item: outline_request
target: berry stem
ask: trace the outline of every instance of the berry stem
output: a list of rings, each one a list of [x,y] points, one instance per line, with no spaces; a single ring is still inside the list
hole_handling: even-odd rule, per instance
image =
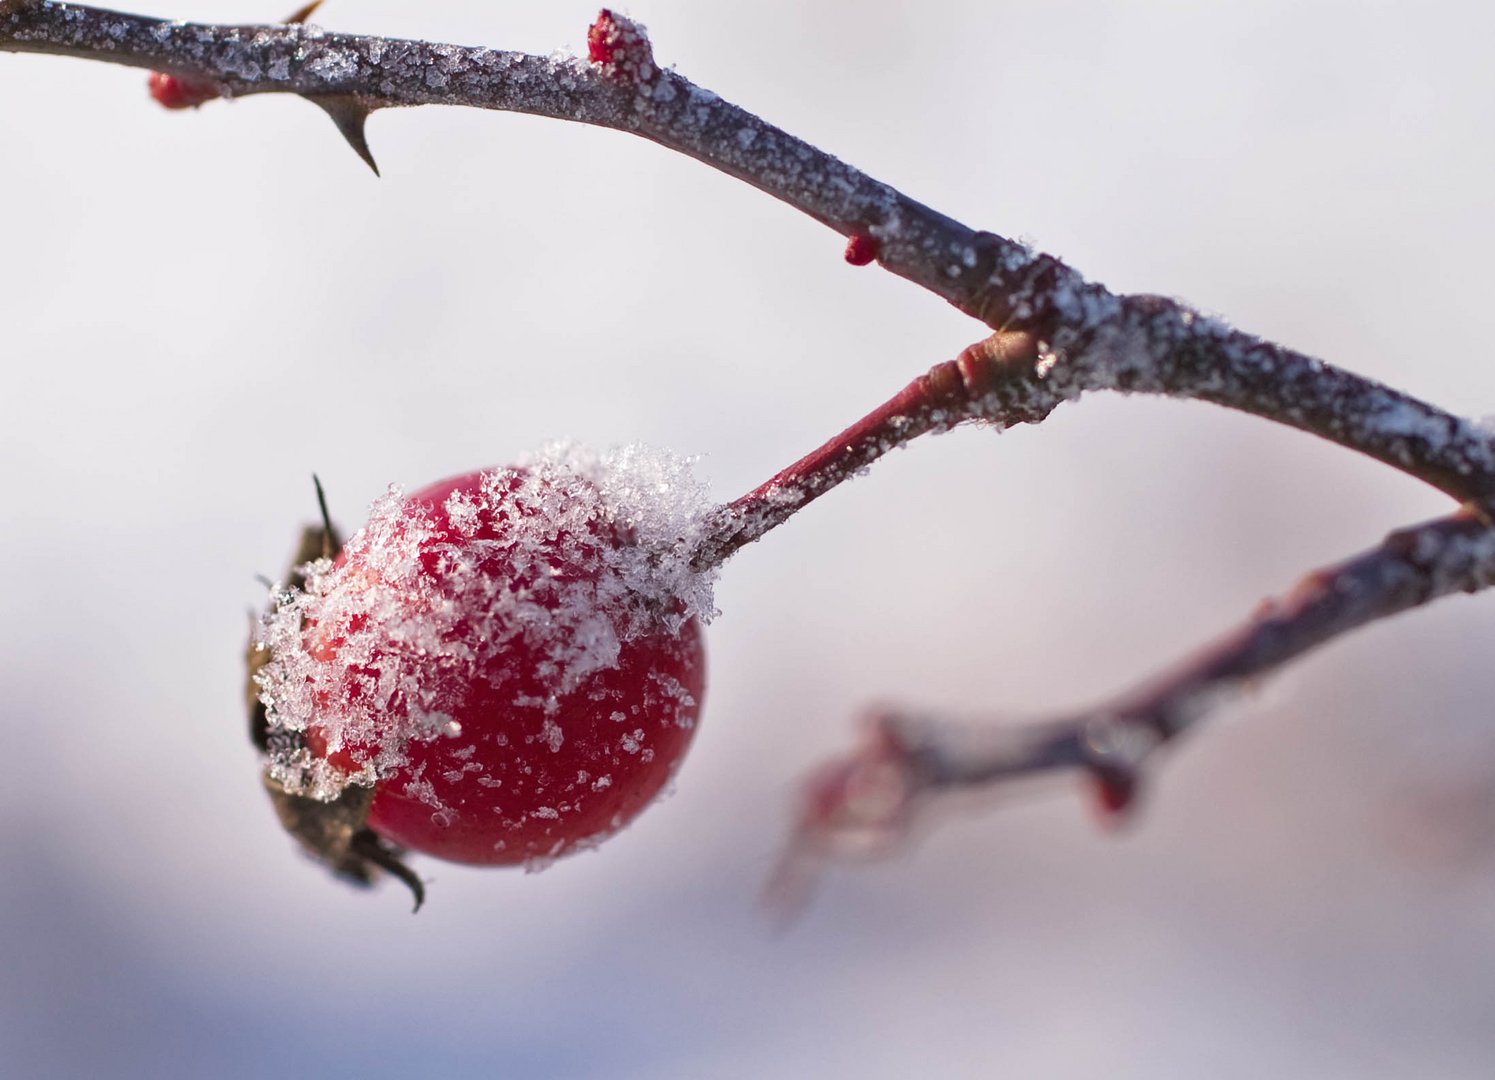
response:
[[[965,350],[957,359],[938,364],[846,429],[748,493],[718,509],[705,541],[699,546],[692,566],[699,571],[718,566],[743,546],[752,543],[828,491],[861,472],[885,454],[926,433],[948,430],[963,421],[977,419],[1004,426],[1041,420],[1051,408],[1021,390],[1024,375],[1030,374],[1037,359],[1036,345],[1030,334],[1015,332],[993,336]]]

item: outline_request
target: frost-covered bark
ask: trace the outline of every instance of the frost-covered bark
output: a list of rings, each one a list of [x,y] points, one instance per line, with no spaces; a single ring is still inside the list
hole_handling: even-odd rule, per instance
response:
[[[956,222],[658,65],[642,26],[605,10],[590,29],[587,57],[539,57],[511,51],[326,32],[312,25],[232,26],[181,23],[44,0],[0,0],[0,50],[51,53],[152,69],[156,100],[174,107],[261,93],[297,93],[325,109],[357,152],[372,164],[363,129],[369,112],[393,106],[460,105],[522,112],[632,132],[749,183],[849,238],[847,261],[880,266],[929,290],[995,331],[954,360],[938,365],[842,433],[753,491],[711,513],[689,563],[708,571],[886,452],[924,433],[971,421],[1000,426],[1041,421],[1059,405],[1096,389],[1206,400],[1311,432],[1420,478],[1467,506],[1449,518],[1403,531],[1364,555],[1311,576],[1295,591],[1163,681],[1098,709],[1023,731],[978,736],[937,724],[888,718],[865,751],[829,769],[810,789],[804,825],[811,839],[886,828],[929,794],[1062,767],[1088,769],[1113,810],[1128,804],[1142,762],[1192,723],[1221,692],[1276,668],[1338,634],[1455,591],[1485,589],[1495,577],[1495,439],[1480,425],[1340,368],[1238,331],[1164,297],[1114,295],[1056,259],[1009,239]]]

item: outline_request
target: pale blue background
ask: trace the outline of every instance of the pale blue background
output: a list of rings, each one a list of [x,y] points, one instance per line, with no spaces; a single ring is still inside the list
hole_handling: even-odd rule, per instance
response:
[[[567,435],[600,445],[641,440],[698,455],[720,498],[739,494],[980,333],[975,325],[900,280],[842,263],[838,238],[744,186],[623,135],[471,110],[379,113],[369,134],[386,176],[377,182],[304,102],[266,98],[169,115],[145,99],[142,73],[49,58],[0,56],[0,458],[6,481],[0,561],[0,1073],[8,1077],[1108,1077],[1488,1077],[1495,1057],[1495,665],[1495,597],[1452,601],[1337,643],[1174,756],[1134,834],[1103,838],[1064,784],[948,820],[898,860],[832,875],[804,921],[782,935],[755,908],[799,774],[850,740],[861,707],[887,700],[1000,719],[1082,704],[1171,662],[1307,571],[1445,505],[1413,482],[1305,437],[1207,407],[1110,397],[1066,408],[1040,429],[959,432],[897,454],[731,564],[721,586],[706,721],[674,796],[602,850],[534,876],[423,864],[432,899],[415,919],[397,890],[356,895],[297,858],[263,803],[241,716],[239,656],[256,573],[280,571],[318,470],[348,524],[390,480],[421,484]],[[1178,294],[1237,323],[1475,415],[1494,413],[1495,70],[1489,5],[1301,1],[1240,4],[652,0],[636,7],[665,63],[972,225],[1027,237],[1119,290]],[[439,3],[334,0],[319,19],[331,27],[546,51],[579,48],[594,8],[565,0]],[[284,15],[245,2],[159,3],[152,14],[240,21]]]

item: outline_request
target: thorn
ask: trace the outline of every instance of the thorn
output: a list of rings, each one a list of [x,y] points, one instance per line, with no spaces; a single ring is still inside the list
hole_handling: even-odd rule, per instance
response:
[[[380,172],[366,140],[365,123],[372,109],[356,96],[349,94],[318,94],[314,95],[304,95],[306,99],[317,105],[327,113],[350,146],[372,170],[377,177]]]
[[[1489,506],[1484,502],[1478,499],[1472,499],[1465,502],[1461,508],[1466,515],[1474,518],[1488,528],[1495,528],[1495,519]]]
[[[299,9],[284,20],[285,25],[293,25],[306,23],[323,2],[323,0],[313,0]]]

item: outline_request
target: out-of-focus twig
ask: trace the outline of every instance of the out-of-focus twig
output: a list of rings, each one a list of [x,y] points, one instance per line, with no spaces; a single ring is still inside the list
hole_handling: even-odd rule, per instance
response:
[[[893,711],[878,714],[859,749],[822,767],[805,785],[795,845],[797,854],[826,854],[880,847],[902,835],[924,801],[1046,773],[1078,770],[1095,780],[1103,808],[1117,814],[1129,808],[1153,754],[1194,726],[1213,707],[1242,691],[1252,680],[1272,672],[1319,645],[1366,624],[1456,592],[1475,592],[1495,584],[1495,537],[1485,508],[1467,507],[1454,514],[1392,533],[1380,545],[1337,565],[1311,573],[1281,599],[1267,602],[1238,628],[1161,677],[1115,699],[1067,716],[1020,725],[969,725]]]

